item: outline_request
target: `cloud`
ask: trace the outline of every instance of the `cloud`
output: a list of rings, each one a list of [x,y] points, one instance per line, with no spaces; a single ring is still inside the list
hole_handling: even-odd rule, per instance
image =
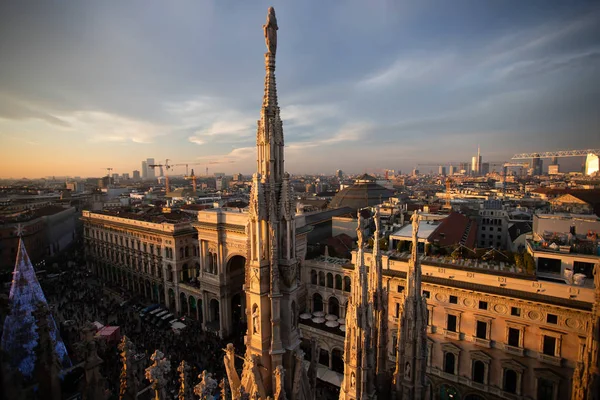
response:
[[[94,143],[107,142],[117,142],[124,143],[129,142],[143,144],[152,143],[157,137],[165,135],[171,130],[171,127],[158,125],[121,116],[99,111],[80,111],[68,115],[62,116],[62,119],[69,122],[71,132],[81,133]]]
[[[328,137],[319,138],[309,141],[294,142],[285,147],[287,151],[295,152],[305,150],[310,148],[327,146],[337,144],[344,144],[357,141],[363,138],[369,129],[369,126],[365,124],[354,124],[356,125],[346,126],[332,136]]]

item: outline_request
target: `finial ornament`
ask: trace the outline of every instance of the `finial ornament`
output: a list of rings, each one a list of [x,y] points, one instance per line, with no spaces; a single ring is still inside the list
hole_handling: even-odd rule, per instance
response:
[[[267,16],[266,23],[263,27],[266,44],[267,49],[270,54],[275,55],[277,46],[277,33],[278,27],[275,12],[273,7],[269,7]]]

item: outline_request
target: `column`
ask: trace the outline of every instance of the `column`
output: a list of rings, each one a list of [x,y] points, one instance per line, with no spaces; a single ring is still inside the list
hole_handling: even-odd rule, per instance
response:
[[[228,305],[228,296],[220,296],[219,306],[220,310],[219,320],[220,326],[220,330],[219,334],[220,338],[225,337],[228,333],[229,318]]]
[[[208,294],[204,289],[202,292],[202,300],[203,298],[202,304],[203,320],[202,325],[202,327],[205,331],[206,327],[206,323],[209,319],[210,316],[208,308],[209,307],[208,302]]]
[[[180,315],[181,306],[180,303],[180,295],[179,291],[177,287],[174,288],[175,301],[176,311],[177,315]]]

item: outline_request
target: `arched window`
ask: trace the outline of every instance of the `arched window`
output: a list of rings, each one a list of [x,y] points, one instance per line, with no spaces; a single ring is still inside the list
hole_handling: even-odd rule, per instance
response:
[[[323,300],[320,294],[319,293],[315,293],[313,296],[313,312],[322,311],[323,311]]]
[[[473,368],[472,375],[473,381],[479,383],[484,384],[485,364],[481,361],[476,359],[473,363]]]
[[[213,253],[213,268],[212,272],[213,274],[217,274],[218,272],[217,253]]]
[[[185,249],[185,256],[186,258],[189,257],[189,246],[186,246]]]
[[[346,276],[345,276],[343,280],[344,280],[344,291],[349,292],[351,291],[351,281],[350,277]]]
[[[323,271],[319,271],[319,285],[321,286],[325,286],[325,275]]]
[[[328,351],[324,349],[320,349],[319,356],[319,364],[329,367],[329,353]]]
[[[339,373],[343,374],[344,370],[343,352],[339,349],[333,349],[332,351],[331,358],[332,370]]]
[[[333,275],[332,273],[328,273],[327,276],[327,287],[329,288],[333,288]]]
[[[511,393],[516,394],[517,386],[517,374],[514,370],[510,369],[506,369],[504,375],[504,381],[503,390],[509,393]]]
[[[338,290],[342,290],[342,279],[341,275],[337,274],[335,276],[335,289]]]
[[[212,273],[213,265],[212,267],[213,261],[212,252],[208,252],[208,260],[207,264],[206,269],[207,272]]]
[[[314,269],[312,270],[311,271],[311,284],[316,285],[317,285],[317,273]]]
[[[337,298],[333,296],[331,296],[328,301],[328,313],[339,317],[340,313],[340,311],[339,302]]]
[[[455,374],[455,361],[456,359],[454,354],[452,353],[447,352],[445,353],[444,366],[444,372],[450,374]]]
[[[174,281],[173,280],[173,272],[172,267],[169,263],[167,266],[167,280],[170,282]]]
[[[184,249],[182,246],[180,249],[180,258],[184,258]]]

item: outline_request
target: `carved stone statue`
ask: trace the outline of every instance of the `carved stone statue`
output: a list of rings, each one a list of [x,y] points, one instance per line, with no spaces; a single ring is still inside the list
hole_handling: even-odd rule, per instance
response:
[[[267,49],[270,54],[275,55],[277,46],[277,33],[278,27],[275,12],[273,7],[269,7],[267,16],[266,23],[263,27],[266,44]]]
[[[418,235],[420,216],[418,210],[417,210],[412,214],[411,219],[413,230],[413,238],[417,233]]]
[[[297,326],[297,306],[294,301],[293,304],[291,308],[291,325],[292,329],[295,329]]]
[[[358,226],[356,230],[357,234],[358,242],[358,247],[361,248],[364,246],[364,241],[363,222],[364,220],[359,209],[358,216]]]
[[[252,314],[253,334],[258,334],[260,331],[260,317],[259,313],[258,306],[255,305],[253,308]]]

